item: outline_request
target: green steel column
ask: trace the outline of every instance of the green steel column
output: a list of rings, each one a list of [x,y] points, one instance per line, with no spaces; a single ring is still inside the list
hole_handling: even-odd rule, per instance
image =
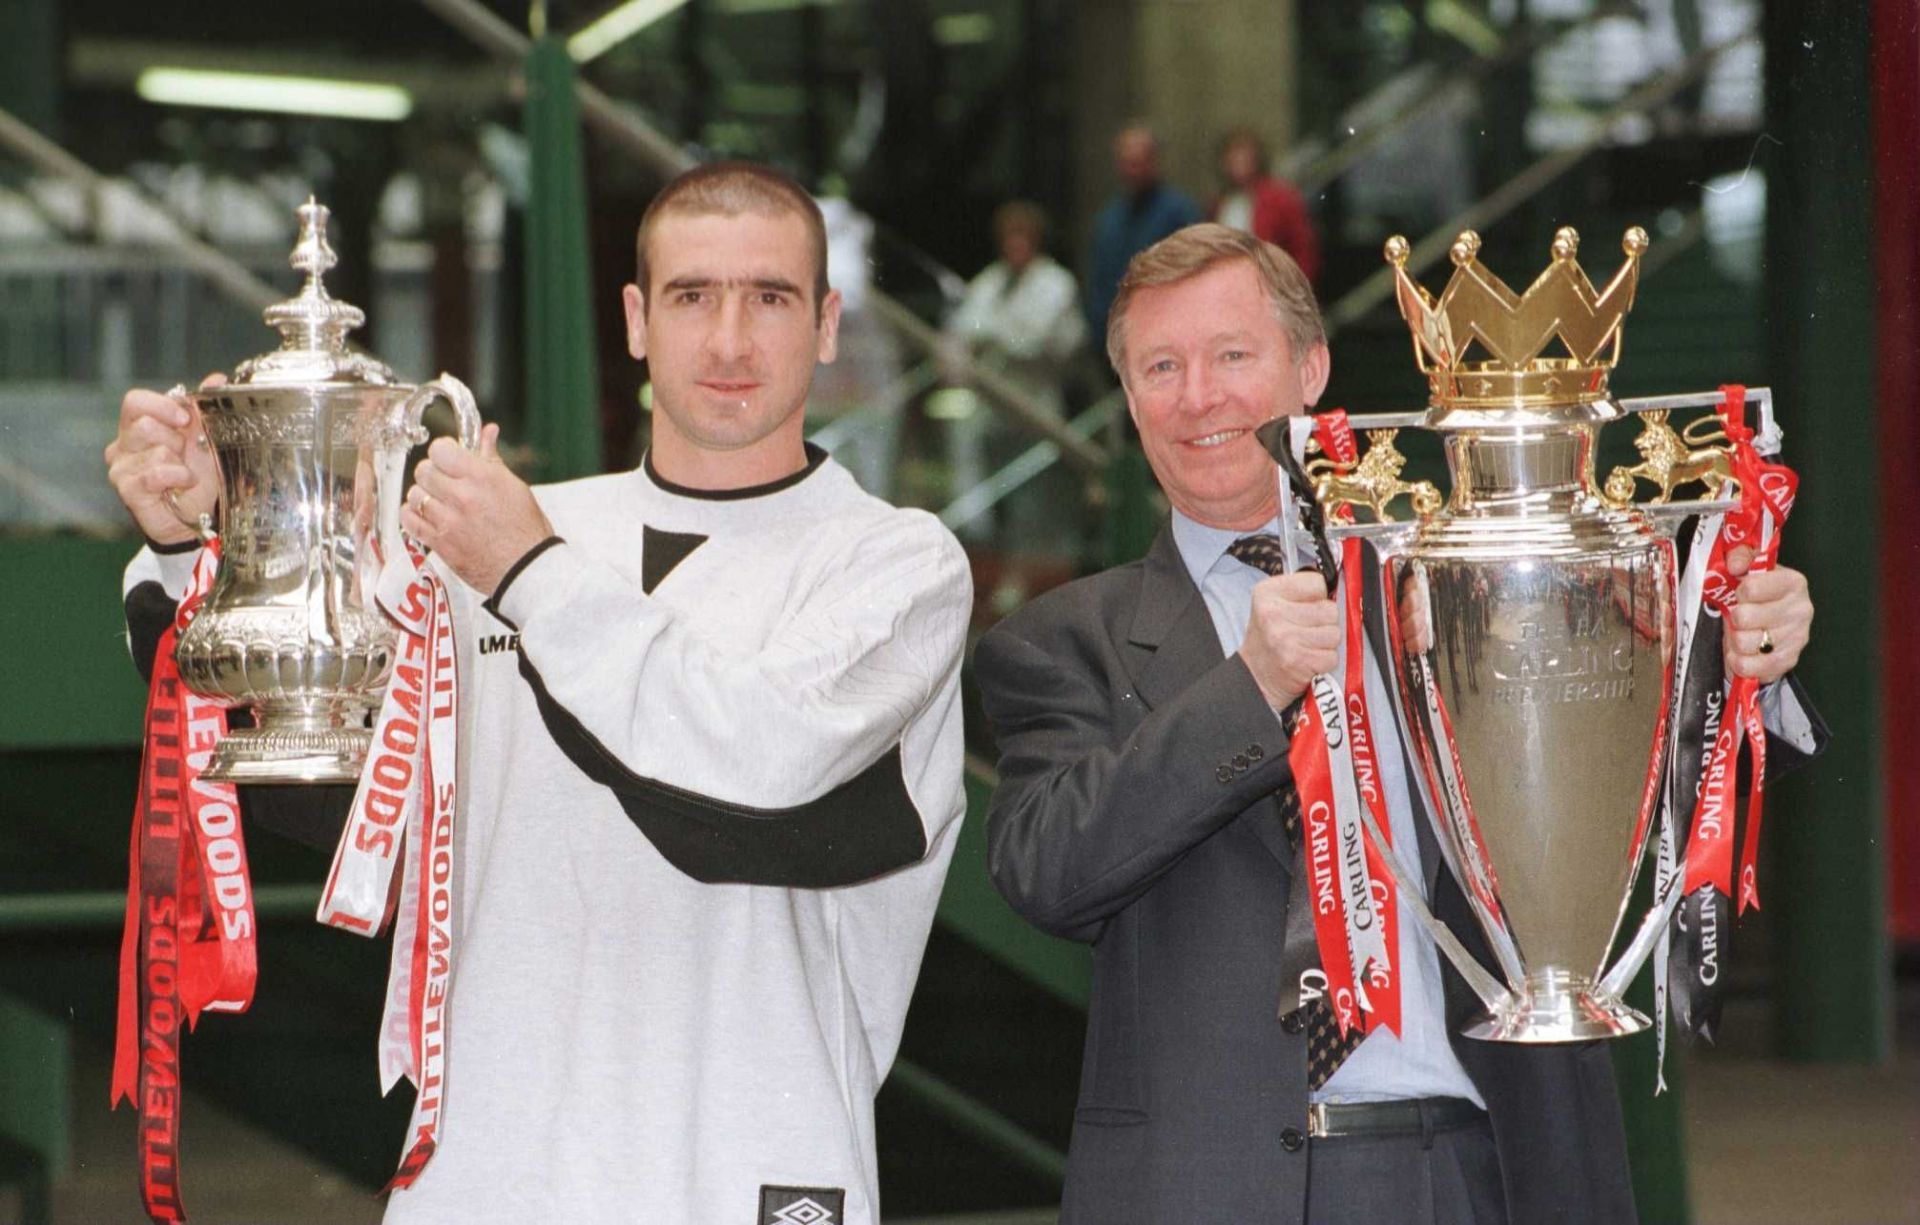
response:
[[[8,0],[0,5],[0,109],[5,109],[42,134],[55,141],[61,140],[60,109],[61,71],[64,57],[59,0]]]
[[[538,459],[538,477],[552,481],[600,474],[603,469],[599,405],[599,381],[591,293],[586,192],[573,62],[559,37],[538,36],[524,61],[527,91],[525,130],[532,158],[527,216],[525,330],[526,401],[523,418]]]
[[[1768,174],[1767,231],[1768,340],[1788,459],[1803,479],[1785,544],[1785,561],[1807,572],[1818,612],[1813,643],[1799,671],[1834,731],[1827,755],[1783,784],[1768,801],[1766,834],[1771,845],[1760,888],[1773,940],[1776,1042],[1787,1057],[1826,1061],[1882,1061],[1890,1056],[1892,1013],[1883,856],[1884,800],[1881,688],[1872,678],[1883,653],[1878,629],[1875,335],[1869,73],[1869,7],[1854,0],[1775,0],[1765,6],[1768,140],[1759,162]]]

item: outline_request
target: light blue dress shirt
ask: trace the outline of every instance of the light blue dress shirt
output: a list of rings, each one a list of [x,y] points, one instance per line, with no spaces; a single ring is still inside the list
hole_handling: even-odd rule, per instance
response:
[[[1454,1053],[1445,1030],[1445,1008],[1438,954],[1430,936],[1403,905],[1399,925],[1402,1002],[1401,1035],[1379,1029],[1359,1045],[1321,1089],[1311,1094],[1314,1102],[1362,1102],[1424,1097],[1456,1097],[1485,1105]],[[1174,511],[1171,527],[1180,556],[1202,595],[1224,653],[1231,655],[1239,650],[1250,616],[1252,590],[1266,575],[1225,553],[1232,540],[1249,533],[1204,526]],[[1420,848],[1400,751],[1379,754],[1395,850],[1415,875],[1419,875]],[[1380,723],[1390,706],[1378,665],[1369,653],[1366,678],[1369,703]],[[1279,535],[1278,519],[1258,530]]]

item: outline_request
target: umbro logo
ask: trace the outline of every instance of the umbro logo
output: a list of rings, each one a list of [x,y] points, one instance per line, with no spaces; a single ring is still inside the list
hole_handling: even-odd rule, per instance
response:
[[[518,633],[498,634],[482,635],[479,640],[479,652],[482,656],[504,651],[518,652],[520,648],[520,637]]]
[[[841,1225],[845,1195],[844,1189],[827,1188],[761,1186],[759,1225]]]

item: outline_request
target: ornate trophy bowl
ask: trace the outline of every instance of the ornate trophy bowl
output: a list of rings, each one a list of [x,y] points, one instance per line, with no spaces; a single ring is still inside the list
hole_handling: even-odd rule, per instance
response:
[[[1430,646],[1395,632],[1391,650],[1418,767],[1426,777],[1443,846],[1489,943],[1508,975],[1511,995],[1467,1031],[1471,1036],[1531,1042],[1607,1037],[1643,1029],[1648,1019],[1597,988],[1643,846],[1658,765],[1673,653],[1673,553],[1644,515],[1603,505],[1591,482],[1592,424],[1569,424],[1563,431],[1523,427],[1463,428],[1456,423],[1446,440],[1454,491],[1449,507],[1424,521],[1404,549],[1385,552],[1388,589],[1427,604],[1412,620],[1432,626]]]
[[[1451,248],[1456,274],[1437,300],[1407,275],[1408,243],[1395,237],[1385,250],[1431,396],[1427,411],[1352,418],[1372,441],[1364,457],[1311,458],[1311,419],[1284,419],[1263,436],[1324,516],[1328,535],[1370,539],[1380,568],[1349,580],[1380,585],[1397,716],[1442,856],[1459,883],[1504,985],[1420,906],[1418,916],[1487,1007],[1469,1036],[1532,1044],[1632,1034],[1651,1022],[1620,999],[1678,898],[1658,902],[1612,969],[1607,968],[1658,802],[1675,655],[1675,565],[1671,534],[1685,515],[1731,506],[1730,500],[1669,504],[1673,484],[1702,479],[1713,499],[1725,495],[1725,455],[1686,446],[1664,422],[1669,409],[1716,403],[1717,395],[1614,402],[1606,389],[1648,239],[1637,226],[1624,237],[1625,264],[1599,292],[1576,263],[1578,236],[1568,228],[1555,235],[1552,263],[1522,295],[1480,265],[1478,236],[1465,232]],[[1392,431],[1413,426],[1441,435],[1452,484],[1445,501],[1430,483],[1403,483]],[[1639,447],[1649,462],[1595,481],[1595,448],[1600,427],[1639,412],[1649,413]],[[1631,505],[1636,478],[1661,486],[1651,505]],[[1411,494],[1415,521],[1393,522],[1387,504]]]
[[[383,561],[404,547],[397,520],[408,451],[428,437],[421,417],[436,399],[451,404],[463,445],[475,446],[481,423],[470,391],[447,374],[421,386],[402,385],[384,364],[346,349],[345,334],[364,320],[361,310],[328,296],[321,277],[337,261],[326,240],[327,209],[311,200],[298,210],[302,231],[290,262],[308,276],[299,296],[268,308],[264,318],[284,335],[281,349],[242,364],[229,382],[175,394],[198,413],[221,477],[217,532],[222,554],[211,590],[178,641],[176,656],[183,682],[198,694],[253,708],[256,726],[233,730],[221,740],[203,777],[239,783],[354,782],[369,748],[368,715],[378,704],[391,668],[397,631],[373,601]],[[215,525],[197,524],[204,537]]]

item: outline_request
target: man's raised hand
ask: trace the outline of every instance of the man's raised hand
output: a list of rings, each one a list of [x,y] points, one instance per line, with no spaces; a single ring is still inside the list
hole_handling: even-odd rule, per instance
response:
[[[1280,711],[1304,693],[1313,676],[1335,669],[1341,629],[1338,607],[1329,596],[1324,580],[1318,572],[1307,570],[1263,579],[1254,589],[1249,624],[1239,653],[1270,706]]]
[[[196,533],[181,516],[193,518],[214,512],[220,490],[217,469],[196,410],[176,397],[149,390],[128,390],[121,404],[116,435],[103,451],[110,482],[142,533],[156,545],[174,545],[194,540]],[[178,502],[178,515],[166,497],[171,492]],[[202,386],[215,385],[217,375]]]
[[[401,511],[402,527],[416,539],[435,551],[452,571],[482,595],[492,595],[513,563],[554,532],[528,485],[509,470],[497,452],[498,425],[483,426],[478,451],[471,453],[450,438],[437,438],[416,470],[416,481]]]
[[[1760,572],[1750,572],[1754,551],[1746,545],[1729,552],[1727,559],[1728,572],[1738,581],[1737,602],[1729,614],[1723,642],[1726,666],[1732,673],[1768,683],[1779,679],[1794,667],[1809,640],[1814,610],[1805,575],[1786,566]]]

